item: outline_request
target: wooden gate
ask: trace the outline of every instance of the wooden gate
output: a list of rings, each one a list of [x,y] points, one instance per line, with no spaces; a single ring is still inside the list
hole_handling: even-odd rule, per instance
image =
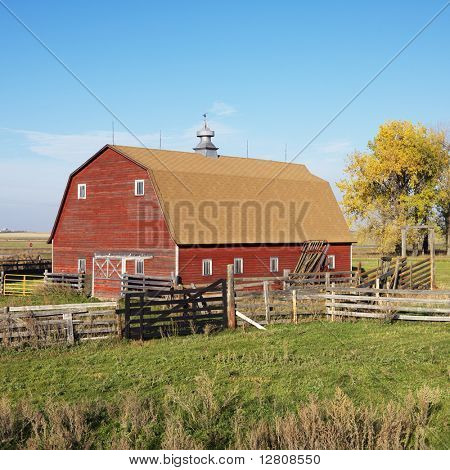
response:
[[[176,290],[171,294],[155,297],[153,292],[131,293],[125,294],[124,324],[122,328],[123,336],[128,339],[143,339],[159,338],[172,335],[185,335],[205,332],[207,328],[217,329],[226,327],[227,321],[227,293],[225,280],[219,280],[205,287]]]

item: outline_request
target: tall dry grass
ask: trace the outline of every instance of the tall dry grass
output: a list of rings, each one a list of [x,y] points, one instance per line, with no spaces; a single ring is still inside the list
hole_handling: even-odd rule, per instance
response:
[[[402,403],[389,402],[382,409],[367,405],[357,405],[338,388],[333,399],[320,401],[313,398],[293,412],[257,418],[241,407],[238,392],[223,396],[218,382],[203,374],[197,378],[194,391],[170,388],[159,401],[144,397],[136,392],[123,397],[116,404],[96,403],[67,404],[50,402],[38,407],[25,402],[14,404],[4,398],[0,400],[0,449],[91,449],[95,448],[128,449],[392,449],[427,449],[430,418],[440,402],[440,391],[425,387],[407,395]]]

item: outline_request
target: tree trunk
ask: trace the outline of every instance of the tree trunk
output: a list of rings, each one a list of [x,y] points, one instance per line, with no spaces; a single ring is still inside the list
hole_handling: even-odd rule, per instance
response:
[[[423,239],[422,248],[422,254],[425,255],[428,253],[429,253],[429,236],[427,231]]]
[[[447,213],[446,226],[446,248],[447,256],[450,256],[450,206],[449,209]]]

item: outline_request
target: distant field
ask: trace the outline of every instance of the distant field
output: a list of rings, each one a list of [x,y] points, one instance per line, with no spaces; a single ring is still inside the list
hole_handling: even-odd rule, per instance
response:
[[[21,232],[19,233],[0,233],[0,258],[20,256],[21,255],[27,255],[35,257],[39,255],[44,258],[51,258],[51,246],[46,243],[48,238],[49,234],[45,232]]]

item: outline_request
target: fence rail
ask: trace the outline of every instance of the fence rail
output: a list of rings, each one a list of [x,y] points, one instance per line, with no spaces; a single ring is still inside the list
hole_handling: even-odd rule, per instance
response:
[[[450,321],[450,291],[403,289],[378,289],[371,287],[361,288],[345,285],[320,285],[320,289],[308,284],[298,284],[294,287],[289,283],[289,290],[279,290],[274,283],[267,280],[261,281],[258,277],[253,283],[249,282],[252,278],[246,278],[244,282],[236,283],[235,294],[235,300],[236,310],[261,324],[288,322],[296,322],[300,316],[305,315],[322,316],[327,315],[334,319],[340,317],[382,318],[391,320],[426,321]],[[252,290],[245,287],[262,285],[262,289]]]
[[[8,296],[8,295],[23,296],[30,295],[36,291],[36,290],[44,285],[44,275],[38,275],[12,274],[8,273],[3,275],[3,287],[2,291],[3,295]]]
[[[296,300],[306,302],[317,302],[324,307],[324,313],[334,319],[340,317],[376,318],[390,320],[429,321],[450,322],[450,291],[403,291],[391,289],[348,289],[330,288],[323,293],[311,294],[295,293]]]
[[[52,264],[51,260],[46,259],[38,260],[28,260],[18,259],[16,260],[7,260],[0,262],[0,271],[7,273],[33,272],[43,272],[50,269]]]
[[[126,339],[146,339],[162,337],[170,335],[183,335],[205,330],[206,325],[223,328],[226,324],[227,304],[227,295],[226,284],[224,280],[220,280],[205,287],[175,290],[169,298],[156,298],[152,292],[130,293],[125,294],[125,301],[123,334]]]
[[[142,275],[130,275],[126,273],[122,275],[121,282],[121,297],[128,293],[142,293],[144,292],[155,297],[159,297],[170,294],[174,288],[174,284],[171,277],[146,276]]]
[[[54,273],[44,272],[45,284],[49,285],[50,284],[68,287],[76,290],[81,291],[84,289],[85,281],[85,273]]]
[[[71,344],[77,341],[83,341],[117,335],[119,322],[116,314],[117,302],[102,302],[100,303],[53,305],[15,307],[5,307],[0,314],[0,341],[5,344],[23,342],[41,345],[56,342],[67,342]]]

